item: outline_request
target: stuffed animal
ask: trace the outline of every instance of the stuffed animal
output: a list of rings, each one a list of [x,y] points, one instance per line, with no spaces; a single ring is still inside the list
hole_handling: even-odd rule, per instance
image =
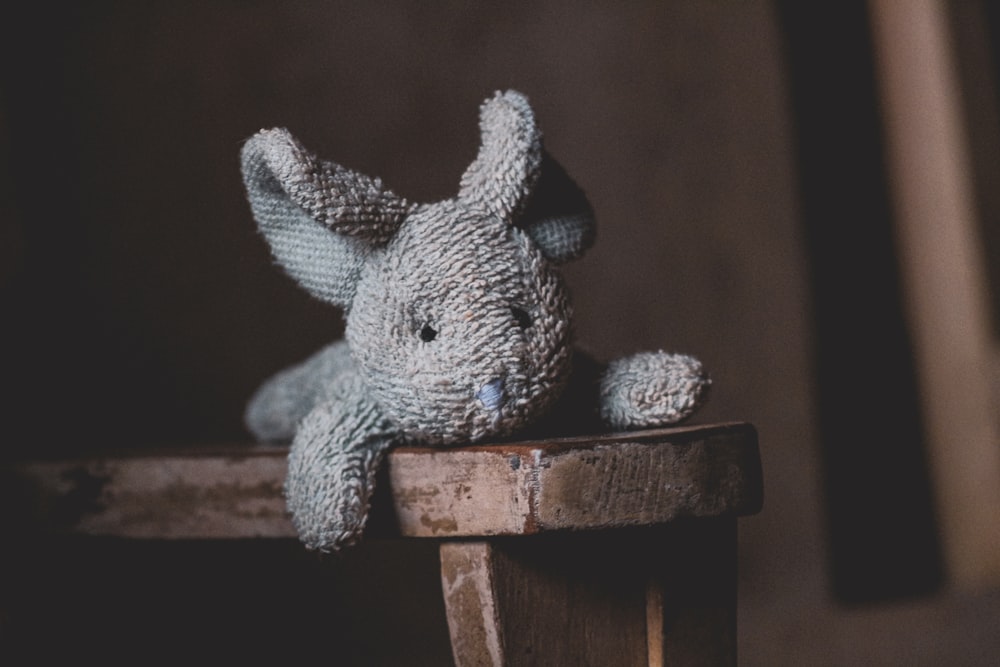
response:
[[[291,440],[285,489],[288,508],[305,546],[329,553],[356,541],[364,528],[377,469],[388,448],[405,442],[446,447],[523,434],[529,426],[545,423],[568,434],[602,420],[605,428],[626,429],[667,425],[688,418],[704,400],[710,383],[699,362],[692,357],[661,352],[636,354],[603,367],[573,348],[570,299],[555,267],[582,255],[595,239],[595,223],[587,198],[544,149],[532,111],[524,95],[508,90],[485,101],[480,110],[481,145],[454,198],[430,204],[410,202],[385,187],[382,182],[313,156],[285,129],[263,130],[248,140],[242,150],[242,173],[253,215],[277,262],[310,294],[345,310],[345,337],[265,382],[248,403],[246,426],[261,441]]]

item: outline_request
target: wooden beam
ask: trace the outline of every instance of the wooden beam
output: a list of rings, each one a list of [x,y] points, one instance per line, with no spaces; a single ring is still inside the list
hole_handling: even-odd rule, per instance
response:
[[[733,516],[756,513],[762,504],[762,486],[755,432],[745,424],[685,428],[449,450],[401,449],[391,455],[389,471],[396,515],[405,535],[446,537],[531,534],[544,531],[593,529],[660,524],[681,517]]]
[[[227,450],[106,456],[76,460],[30,462],[15,464],[2,471],[8,493],[16,493],[5,513],[17,512],[8,523],[33,531],[137,538],[184,539],[295,537],[295,530],[286,514],[282,490],[285,475],[287,451],[282,448],[236,447]]]
[[[903,282],[914,346],[931,464],[948,573],[958,587],[979,588],[1000,584],[1000,442],[990,376],[994,355],[981,244],[976,228],[969,154],[963,127],[959,88],[944,7],[937,0],[871,0],[870,7],[887,142],[887,160],[895,209]]]
[[[379,531],[410,537],[448,537],[528,534],[551,531],[653,525],[684,517],[736,516],[756,513],[762,505],[762,482],[756,432],[748,424],[720,424],[598,436],[447,449],[399,448],[389,454],[386,479],[376,494],[375,506],[390,508]],[[16,524],[46,531],[140,538],[191,539],[216,538],[294,537],[294,529],[287,517],[282,492],[287,451],[283,448],[236,447],[213,451],[102,456],[82,460],[17,463],[4,468],[5,487],[17,497],[6,504]]]

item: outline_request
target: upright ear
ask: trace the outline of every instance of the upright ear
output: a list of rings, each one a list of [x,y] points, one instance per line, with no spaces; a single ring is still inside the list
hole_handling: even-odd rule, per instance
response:
[[[485,208],[501,220],[511,223],[516,214],[522,211],[539,177],[542,159],[541,135],[536,126],[534,115],[525,97],[516,91],[507,91],[485,101],[480,110],[481,143],[478,155],[462,176],[458,199]]]
[[[537,127],[533,113],[526,98],[518,92],[508,91],[497,94],[482,105],[480,114],[481,146],[477,157],[462,176],[459,199],[485,208],[502,220],[524,229],[549,260],[557,264],[578,258],[593,244],[596,230],[592,210],[582,190],[571,180],[562,167],[543,150],[541,133]]]
[[[384,187],[380,180],[357,174],[336,164],[319,160],[309,152],[284,128],[261,131],[249,139],[242,149],[242,174],[252,212],[278,263],[304,288],[318,298],[345,307],[351,303],[361,266],[370,247],[384,244],[394,233],[411,208],[407,202]]]
[[[557,264],[579,258],[593,244],[596,234],[596,224],[591,206],[584,193],[563,168],[545,151],[542,158],[541,174],[525,210],[515,224],[524,230],[550,261]]]

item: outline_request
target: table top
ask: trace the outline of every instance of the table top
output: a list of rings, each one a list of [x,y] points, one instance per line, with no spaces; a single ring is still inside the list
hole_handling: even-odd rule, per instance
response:
[[[439,538],[529,534],[558,530],[591,530],[662,524],[679,519],[750,515],[760,510],[764,493],[756,430],[747,423],[721,423],[568,438],[481,445],[443,449],[400,447],[391,451],[377,484],[370,528],[377,535]],[[296,536],[283,499],[286,447],[245,446],[103,455],[83,459],[21,462],[5,465],[0,476],[11,499],[12,526],[31,531],[157,539],[204,539]]]

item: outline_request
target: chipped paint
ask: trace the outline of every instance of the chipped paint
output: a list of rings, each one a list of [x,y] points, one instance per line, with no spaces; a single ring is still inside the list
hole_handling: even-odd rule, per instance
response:
[[[457,521],[452,517],[445,517],[436,519],[432,519],[428,514],[423,514],[420,518],[420,524],[430,529],[433,535],[438,535],[439,533],[450,534],[457,532],[458,528]]]
[[[482,542],[454,542],[442,544],[440,551],[442,586],[454,659],[457,665],[492,665],[498,667],[504,664],[503,635],[500,626],[491,567],[492,562],[490,545]]]
[[[414,537],[511,535],[550,531],[664,523],[683,516],[735,516],[753,514],[761,508],[763,492],[756,432],[747,424],[729,424],[514,444],[488,445],[443,450],[400,448],[388,454],[388,487],[376,492],[389,495],[397,533]],[[15,476],[23,515],[48,531],[145,538],[204,538],[295,537],[295,530],[287,516],[282,490],[287,450],[240,448],[238,453],[167,454],[109,457],[82,461],[34,462],[7,465],[4,472]]]

